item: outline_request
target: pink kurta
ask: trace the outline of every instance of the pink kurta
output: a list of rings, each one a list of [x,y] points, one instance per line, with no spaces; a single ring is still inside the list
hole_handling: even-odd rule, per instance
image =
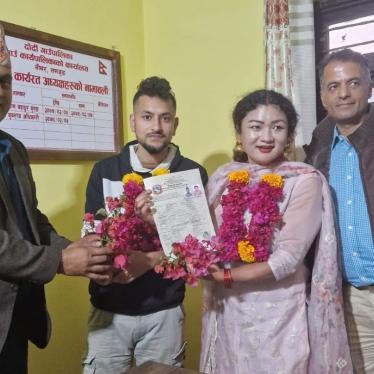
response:
[[[331,203],[327,184],[323,176],[306,164],[284,162],[275,170],[265,169],[255,165],[236,163],[227,164],[218,169],[210,179],[207,188],[209,203],[219,226],[221,219],[222,207],[218,203],[227,183],[227,175],[230,171],[244,168],[249,170],[252,180],[257,180],[261,174],[272,172],[282,175],[284,179],[284,198],[280,204],[282,219],[281,228],[275,231],[270,255],[268,263],[276,279],[259,284],[240,282],[234,283],[231,289],[225,289],[221,283],[206,281],[204,293],[204,307],[202,333],[202,348],[200,368],[204,373],[227,374],[298,374],[351,373],[352,369],[343,317],[341,299],[341,280],[337,259],[337,251]],[[314,255],[314,263],[312,275],[305,264],[305,258],[318,234],[319,238]]]

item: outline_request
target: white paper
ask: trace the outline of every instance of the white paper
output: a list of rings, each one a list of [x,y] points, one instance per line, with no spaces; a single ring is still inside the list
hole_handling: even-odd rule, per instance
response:
[[[190,170],[157,176],[144,179],[145,188],[152,191],[152,200],[154,204],[154,217],[162,246],[166,255],[170,254],[173,243],[184,241],[185,237],[190,234],[199,239],[209,240],[215,234],[199,170],[197,169]]]

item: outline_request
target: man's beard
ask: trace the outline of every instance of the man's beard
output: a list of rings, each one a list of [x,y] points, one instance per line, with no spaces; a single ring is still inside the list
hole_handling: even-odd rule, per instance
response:
[[[147,144],[144,142],[137,141],[149,154],[158,154],[165,150],[169,145],[170,144],[166,142],[157,147]]]

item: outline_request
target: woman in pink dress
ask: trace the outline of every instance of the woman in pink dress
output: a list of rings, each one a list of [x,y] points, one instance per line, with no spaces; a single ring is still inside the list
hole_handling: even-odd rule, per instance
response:
[[[209,180],[207,188],[208,200],[217,228],[222,224],[222,212],[221,197],[227,194],[228,174],[236,169],[249,171],[250,183],[257,183],[263,174],[274,173],[283,177],[283,196],[278,205],[282,221],[272,228],[272,237],[268,244],[269,256],[266,261],[252,263],[237,261],[221,267],[214,265],[210,267],[210,279],[205,281],[204,292],[200,370],[205,373],[226,374],[297,374],[352,373],[352,368],[343,316],[341,294],[341,280],[331,201],[327,182],[319,172],[307,164],[287,161],[284,154],[294,138],[297,115],[290,101],[274,91],[260,90],[247,95],[237,103],[233,115],[237,144],[233,162],[219,167]],[[253,212],[246,211],[244,221],[249,224]]]

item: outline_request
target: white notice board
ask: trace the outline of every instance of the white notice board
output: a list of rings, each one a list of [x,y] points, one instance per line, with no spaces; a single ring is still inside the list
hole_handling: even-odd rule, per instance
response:
[[[119,53],[114,51],[89,45],[14,25],[2,22],[5,29],[7,45],[11,55],[12,71],[12,104],[5,120],[0,123],[0,128],[22,141],[34,159],[99,159],[118,152],[123,144]]]

